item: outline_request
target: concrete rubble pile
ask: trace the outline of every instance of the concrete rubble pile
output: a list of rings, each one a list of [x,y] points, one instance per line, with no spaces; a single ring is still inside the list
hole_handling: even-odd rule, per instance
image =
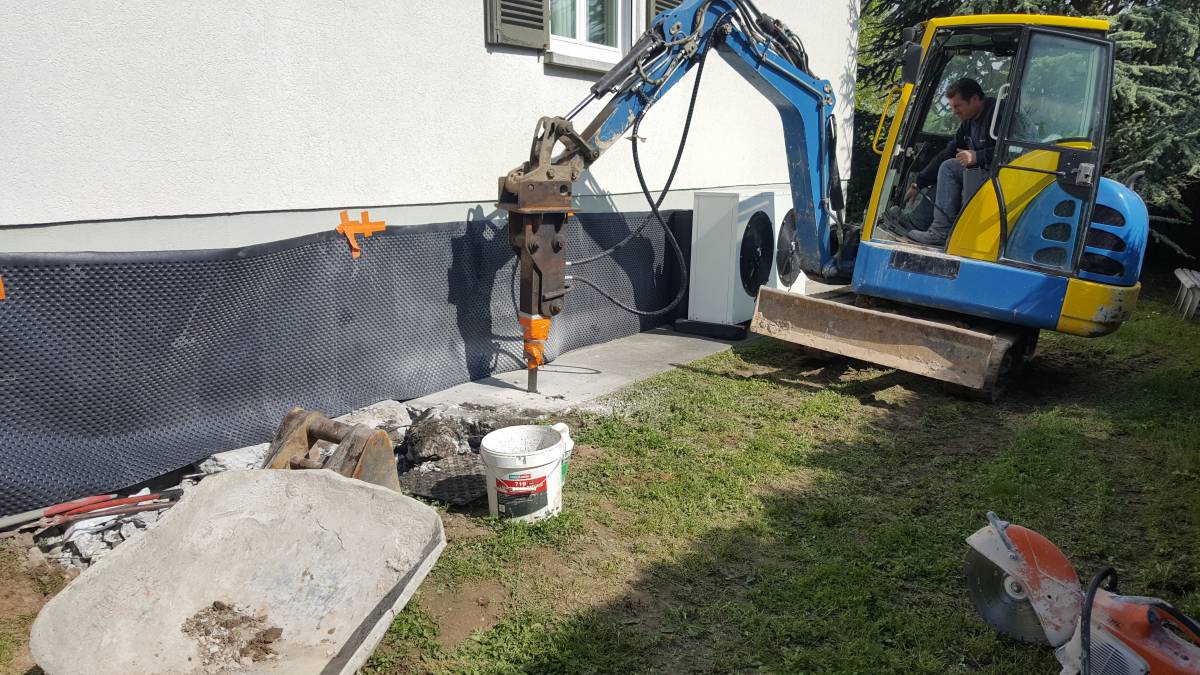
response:
[[[470,410],[435,407],[421,410],[412,409],[412,422],[403,443],[397,447],[404,464],[401,469],[414,468],[424,471],[437,470],[437,461],[471,453],[478,454],[481,440],[487,433],[505,426],[530,423],[530,418],[515,416],[487,409]]]
[[[478,454],[480,439],[490,431],[508,425],[530,423],[530,418],[482,407],[474,409],[435,407],[416,407],[393,401],[383,401],[333,419],[350,424],[363,424],[386,431],[397,453],[398,471],[443,472],[446,461],[471,453]],[[73,523],[64,528],[51,528],[35,537],[35,547],[30,552],[31,557],[41,557],[67,568],[84,569],[106,556],[116,547],[155,526],[163,511],[145,511],[126,515],[103,515]],[[229,471],[260,469],[268,456],[270,444],[265,442],[215,454],[197,464],[175,488],[191,489],[204,477]],[[316,447],[326,459],[337,446],[320,440]],[[149,494],[150,489],[143,489],[135,495]]]
[[[139,513],[123,515],[104,515],[75,522],[64,528],[52,528],[34,537],[35,547],[30,552],[30,559],[39,557],[68,569],[84,569],[101,559],[122,542],[135,538],[158,523],[161,511],[144,511]],[[150,495],[150,489],[143,489],[133,496]]]

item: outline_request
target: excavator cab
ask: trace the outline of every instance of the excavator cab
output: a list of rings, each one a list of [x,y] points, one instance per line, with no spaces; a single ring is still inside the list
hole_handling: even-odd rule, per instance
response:
[[[809,298],[760,289],[751,329],[757,333],[950,382],[986,399],[995,400],[1034,350],[1042,329],[1092,337],[1113,332],[1132,314],[1140,289],[1139,279],[1148,232],[1147,208],[1131,188],[1102,176],[1106,124],[1111,96],[1113,55],[1105,21],[1067,17],[1028,15],[981,15],[937,18],[905,33],[900,82],[890,93],[871,145],[881,157],[855,258],[850,291]],[[945,241],[931,245],[893,231],[891,219],[913,207],[905,202],[914,179],[954,138],[960,124],[945,96],[949,85],[964,78],[975,80],[984,92],[991,163],[963,170],[964,189],[958,213],[944,212],[951,225]],[[933,195],[916,197],[934,203]]]
[[[885,124],[882,118],[873,145],[882,156],[854,275],[853,289],[862,294],[928,306],[1028,327],[1091,336],[1112,332],[1131,314],[1140,288],[1138,281],[1149,228],[1144,204],[1129,188],[1101,176],[1113,58],[1105,21],[1021,14],[939,18],[924,24],[918,49],[908,51],[917,61],[913,81],[900,83],[889,96],[891,123],[886,139],[881,138]],[[905,193],[919,171],[953,138],[960,121],[951,114],[945,94],[949,85],[963,77],[977,81],[991,104],[986,126],[993,147],[990,165],[964,169],[964,182],[970,185],[944,244],[929,246],[896,237],[884,226],[887,218],[905,209]],[[927,193],[917,199],[932,201]]]

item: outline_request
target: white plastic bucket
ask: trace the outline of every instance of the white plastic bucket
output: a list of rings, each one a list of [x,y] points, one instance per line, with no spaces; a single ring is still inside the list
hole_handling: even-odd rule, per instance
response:
[[[487,469],[486,479],[490,515],[521,522],[532,522],[552,517],[560,512],[562,507],[562,490],[573,445],[568,426],[562,422],[552,426],[520,425],[498,429],[482,437],[480,455]]]

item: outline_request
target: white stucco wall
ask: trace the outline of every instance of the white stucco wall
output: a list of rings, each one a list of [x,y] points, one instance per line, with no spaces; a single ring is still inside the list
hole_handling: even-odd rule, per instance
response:
[[[177,215],[384,205],[487,204],[495,199],[496,178],[525,158],[535,120],[543,114],[563,114],[585,95],[596,75],[544,65],[538,52],[485,46],[483,1],[350,0],[339,3],[304,0],[216,0],[209,2],[82,0],[66,3],[12,0],[0,4],[0,79],[6,96],[0,111],[0,242],[9,225]],[[774,109],[719,58],[709,59],[687,153],[675,185],[679,189],[780,183],[787,180],[780,123]],[[787,22],[805,41],[816,73],[835,82],[845,139],[849,139],[858,0],[757,0],[759,8]],[[681,129],[691,83],[690,76],[653,110],[641,129],[648,141],[643,157],[652,186],[664,179]],[[622,143],[594,166],[594,190],[616,194],[638,191],[627,144]],[[842,142],[843,166],[848,169],[848,142]]]

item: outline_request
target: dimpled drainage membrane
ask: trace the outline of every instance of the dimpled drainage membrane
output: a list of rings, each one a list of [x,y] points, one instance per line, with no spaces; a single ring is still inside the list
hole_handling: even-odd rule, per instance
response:
[[[239,249],[127,253],[0,254],[0,273],[8,296],[0,302],[0,515],[124,487],[193,463],[213,453],[267,440],[287,409],[298,406],[337,415],[380,400],[413,398],[521,365],[514,260],[503,224],[478,221],[392,228],[362,241],[363,256],[353,261],[344,238],[331,232]],[[576,269],[617,297],[647,310],[665,305],[677,287],[673,261],[665,261],[662,230],[652,225],[615,255]],[[547,347],[548,356],[629,335],[662,323],[665,319],[640,319],[616,308],[582,284],[568,296],[566,313],[555,320]],[[569,258],[583,257],[615,243],[641,222],[642,214],[582,214],[569,226]]]

